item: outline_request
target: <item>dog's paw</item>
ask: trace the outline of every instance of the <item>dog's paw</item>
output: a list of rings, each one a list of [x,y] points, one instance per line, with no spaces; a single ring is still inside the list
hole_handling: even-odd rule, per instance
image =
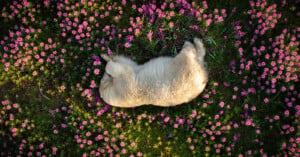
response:
[[[183,49],[188,48],[193,48],[194,47],[192,43],[188,41],[185,41],[183,47]]]
[[[199,55],[199,57],[203,58],[205,56],[205,52],[206,50],[204,45],[202,39],[198,38],[194,38],[194,43],[196,47],[198,55]]]

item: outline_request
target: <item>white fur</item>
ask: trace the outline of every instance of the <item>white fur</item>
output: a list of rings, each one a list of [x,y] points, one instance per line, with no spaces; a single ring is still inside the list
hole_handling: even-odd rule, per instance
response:
[[[166,107],[169,106],[173,106],[188,102],[198,96],[204,89],[208,80],[208,76],[204,64],[205,49],[201,40],[195,37],[194,44],[186,41],[179,54],[175,57],[161,57],[153,59],[142,65],[137,65],[135,62],[128,58],[123,56],[118,56],[110,57],[106,55],[101,56],[108,62],[105,69],[105,73],[101,81],[100,88],[100,93],[105,102],[106,102],[113,106],[122,107],[134,107],[149,104]]]

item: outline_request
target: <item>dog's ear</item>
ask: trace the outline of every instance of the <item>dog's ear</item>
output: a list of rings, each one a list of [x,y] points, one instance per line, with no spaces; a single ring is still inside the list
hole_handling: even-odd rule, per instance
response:
[[[114,78],[117,77],[125,72],[124,66],[121,64],[117,62],[109,61],[108,64],[107,64],[105,69],[106,73],[107,73]]]
[[[101,57],[102,58],[106,61],[108,62],[112,60],[112,57],[111,57],[106,54],[102,54],[100,55]]]

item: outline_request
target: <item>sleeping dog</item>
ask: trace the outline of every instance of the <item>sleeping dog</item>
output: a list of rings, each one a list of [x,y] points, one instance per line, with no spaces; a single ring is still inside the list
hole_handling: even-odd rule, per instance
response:
[[[188,102],[198,96],[204,89],[208,80],[208,74],[204,64],[205,48],[201,39],[194,38],[193,43],[186,41],[184,44],[182,49],[178,55],[174,57],[161,57],[155,58],[141,65],[139,65],[130,59],[124,56],[115,56],[101,55],[102,58],[107,61],[104,75],[101,80],[100,85],[100,95],[105,102],[113,106],[120,107],[134,107],[151,104],[153,105],[165,107],[173,106]]]

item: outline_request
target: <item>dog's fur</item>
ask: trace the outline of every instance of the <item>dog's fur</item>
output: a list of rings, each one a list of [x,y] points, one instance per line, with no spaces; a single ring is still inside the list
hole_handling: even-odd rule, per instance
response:
[[[108,62],[105,68],[105,73],[101,81],[100,88],[100,94],[104,101],[113,106],[122,107],[134,107],[149,104],[166,107],[173,106],[188,102],[198,96],[204,89],[208,80],[208,75],[204,65],[205,48],[201,39],[195,38],[193,44],[190,42],[185,42],[181,51],[176,57],[160,57],[151,60],[142,65],[137,65],[135,62],[128,58],[123,56],[115,56],[113,57],[105,55],[100,56]]]

